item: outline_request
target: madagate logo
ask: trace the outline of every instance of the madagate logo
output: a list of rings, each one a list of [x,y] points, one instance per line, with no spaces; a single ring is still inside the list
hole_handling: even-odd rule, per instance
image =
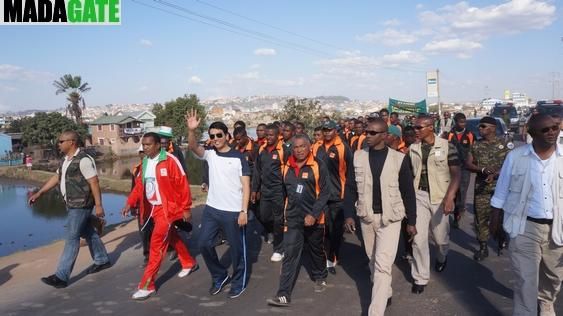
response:
[[[121,25],[121,0],[0,0],[0,25]]]

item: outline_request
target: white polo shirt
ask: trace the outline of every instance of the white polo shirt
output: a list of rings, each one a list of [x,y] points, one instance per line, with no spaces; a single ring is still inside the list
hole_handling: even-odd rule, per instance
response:
[[[251,172],[247,161],[242,153],[232,149],[225,153],[218,152],[214,149],[205,150],[202,160],[207,160],[209,167],[209,189],[206,204],[214,208],[225,211],[236,212],[240,212],[242,205],[242,184],[240,178],[242,176],[250,176]]]

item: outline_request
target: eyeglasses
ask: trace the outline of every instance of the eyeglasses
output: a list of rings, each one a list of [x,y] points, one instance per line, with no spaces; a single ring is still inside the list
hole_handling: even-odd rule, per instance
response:
[[[366,135],[372,136],[376,136],[378,134],[387,133],[387,131],[373,131],[369,130],[365,132],[368,134]]]
[[[429,126],[416,125],[415,127],[414,125],[414,129],[419,130],[423,129]]]
[[[58,143],[61,144],[67,141],[74,141],[74,139],[66,139],[64,140],[59,140]]]
[[[219,138],[223,138],[223,134],[222,133],[219,133],[215,134],[209,134],[210,139],[213,140],[216,138],[221,139]]]
[[[540,132],[546,134],[544,133],[548,133],[551,129],[551,131],[558,131],[560,130],[559,125],[552,125],[554,126],[542,128],[540,131]]]

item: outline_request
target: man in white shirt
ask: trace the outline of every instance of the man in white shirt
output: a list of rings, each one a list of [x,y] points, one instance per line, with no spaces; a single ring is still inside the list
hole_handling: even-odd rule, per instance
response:
[[[200,250],[212,277],[212,285],[209,291],[210,295],[216,295],[220,293],[225,285],[232,281],[231,289],[228,294],[229,298],[237,298],[243,293],[247,286],[248,274],[246,233],[247,213],[250,194],[250,169],[248,163],[243,154],[229,146],[227,139],[228,128],[223,122],[214,122],[209,127],[208,132],[213,148],[208,150],[198,144],[195,133],[201,121],[193,110],[186,114],[186,125],[188,129],[188,140],[189,148],[199,158],[207,161],[209,168],[209,187],[206,205],[203,214],[199,242]],[[215,239],[220,228],[221,229],[230,246],[230,255],[233,267],[232,277],[228,275],[228,271],[220,262],[215,249]]]
[[[528,131],[534,142],[515,149],[508,154],[500,173],[495,192],[491,202],[495,216],[491,220],[491,227],[495,227],[494,222],[498,220],[501,209],[504,213],[503,227],[510,236],[510,256],[516,279],[514,290],[513,315],[537,315],[538,302],[541,315],[555,315],[554,303],[560,290],[563,277],[563,148],[557,141],[560,127],[553,118],[547,115],[538,114],[532,117],[529,122]]]
[[[67,234],[63,251],[55,274],[42,278],[42,282],[56,288],[62,288],[66,287],[80,248],[80,237],[83,236],[87,242],[94,264],[88,268],[87,273],[96,273],[111,266],[107,252],[98,234],[92,226],[90,217],[94,208],[96,217],[101,218],[105,216],[102,204],[101,194],[94,159],[79,149],[79,135],[74,131],[64,131],[59,137],[58,144],[59,149],[65,156],[57,170],[57,174],[52,177],[42,186],[40,190],[29,198],[29,204],[34,203],[41,195],[59,184],[67,209]]]

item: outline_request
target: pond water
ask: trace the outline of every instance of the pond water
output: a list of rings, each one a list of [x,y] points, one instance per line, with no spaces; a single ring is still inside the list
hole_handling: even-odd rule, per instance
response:
[[[53,190],[42,196],[32,207],[27,204],[29,194],[38,188],[37,186],[0,177],[0,215],[4,220],[0,221],[0,256],[5,256],[18,251],[25,250],[48,244],[56,240],[63,239],[65,235],[66,209],[57,190]],[[108,225],[119,223],[125,220],[120,216],[120,211],[125,203],[126,195],[104,193],[102,197]]]

